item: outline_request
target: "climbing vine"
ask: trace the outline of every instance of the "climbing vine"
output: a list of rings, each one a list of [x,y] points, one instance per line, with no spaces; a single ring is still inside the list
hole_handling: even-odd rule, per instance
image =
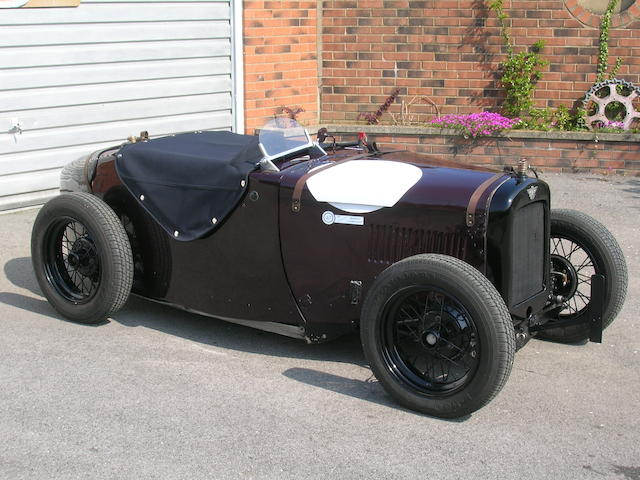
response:
[[[513,43],[508,24],[508,14],[504,11],[503,0],[493,0],[488,6],[496,15],[500,26],[502,39],[506,49],[507,57],[500,65],[500,83],[505,91],[505,101],[503,105],[504,112],[510,116],[529,115],[534,105],[533,99],[536,83],[543,77],[542,68],[549,63],[541,57],[541,52],[545,45],[543,40],[536,41],[527,52],[514,53]]]
[[[611,23],[613,12],[619,0],[610,0],[606,10],[602,17],[600,25],[599,51],[597,73],[597,82],[601,82],[606,79],[609,59],[609,44],[608,46]],[[609,76],[609,78],[614,78],[617,74],[622,63],[622,57],[617,57],[616,63]]]

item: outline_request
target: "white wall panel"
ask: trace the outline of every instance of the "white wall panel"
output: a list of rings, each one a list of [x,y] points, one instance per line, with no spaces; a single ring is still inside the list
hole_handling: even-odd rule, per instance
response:
[[[80,126],[89,123],[102,124],[108,122],[123,121],[161,117],[169,117],[191,113],[206,113],[227,112],[231,107],[231,94],[227,92],[186,96],[166,97],[160,102],[155,98],[131,101],[69,106],[57,108],[31,110],[17,113],[24,129],[34,133],[38,130]],[[11,121],[5,119],[5,124],[0,126],[1,130],[9,130]],[[10,154],[6,154],[0,160],[0,166],[5,160]],[[26,136],[17,140],[26,140]],[[25,142],[14,142],[18,145]]]
[[[57,188],[60,168],[68,162],[97,149],[122,142],[128,136],[147,129],[152,136],[193,130],[229,129],[233,126],[232,29],[230,0],[211,0],[198,2],[179,0],[85,0],[76,8],[5,9],[0,17],[0,210],[42,201]],[[18,123],[22,132],[10,129]]]
[[[205,112],[185,115],[176,115],[118,122],[100,123],[56,129],[35,130],[31,135],[22,137],[19,142],[14,142],[13,136],[3,136],[0,140],[0,150],[5,151],[27,152],[39,149],[41,145],[46,144],[48,148],[58,148],[69,146],[98,143],[103,140],[113,143],[119,143],[131,135],[147,129],[154,136],[201,129],[205,126],[209,129],[220,128],[228,118],[228,113]],[[29,167],[25,166],[20,171],[25,171]]]
[[[30,46],[76,44],[80,42],[85,43],[113,43],[114,38],[121,42],[181,40],[223,38],[229,38],[230,32],[230,24],[226,21],[213,21],[166,22],[162,29],[158,29],[157,22],[143,23],[134,27],[127,23],[110,23],[90,25],[78,25],[71,28],[62,29],[57,25],[46,26],[40,25],[14,26],[3,26],[0,30],[0,46]]]
[[[230,46],[228,41],[223,39],[206,40],[153,42],[136,43],[88,44],[79,44],[61,47],[56,45],[24,48],[18,47],[4,48],[0,47],[0,76],[6,68],[30,68],[36,66],[56,66],[60,65],[73,66],[80,64],[92,64],[120,62],[139,62],[160,59],[174,60],[184,58],[207,58],[224,56],[228,58],[230,54]],[[2,78],[0,77],[0,89],[2,84]]]
[[[229,76],[211,77],[173,78],[165,80],[157,80],[103,84],[64,86],[48,88],[17,90],[0,92],[0,111],[5,119],[9,113],[14,117],[19,116],[19,111],[41,108],[51,108],[70,105],[83,105],[95,103],[131,101],[147,98],[159,98],[202,94],[214,92],[230,91],[231,83]]]
[[[0,70],[0,90],[14,90],[30,88],[39,88],[100,83],[108,83],[154,79],[173,78],[182,78],[218,75],[229,77],[231,69],[227,53],[227,57],[213,58],[177,59],[166,60],[75,65],[73,69],[66,66],[23,68]]]
[[[31,25],[96,24],[108,22],[119,23],[128,22],[134,28],[145,22],[192,21],[230,19],[230,11],[228,2],[156,2],[152,4],[148,2],[129,2],[124,6],[117,3],[93,3],[84,1],[78,8],[49,8],[45,9],[31,8],[4,10],[0,18],[0,25],[4,26],[21,25]]]

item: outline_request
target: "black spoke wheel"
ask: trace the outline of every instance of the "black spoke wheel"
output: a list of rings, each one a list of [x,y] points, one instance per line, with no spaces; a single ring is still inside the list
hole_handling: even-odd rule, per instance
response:
[[[554,296],[561,296],[567,299],[557,313],[561,317],[569,317],[583,312],[588,307],[591,297],[591,276],[599,273],[592,253],[588,251],[579,243],[571,239],[558,235],[551,237],[551,266]]]
[[[154,298],[163,298],[168,288],[172,269],[172,260],[168,235],[138,203],[124,187],[116,187],[111,190],[104,200],[114,211],[119,218],[129,241],[132,251],[134,271],[132,292]]]
[[[79,304],[88,302],[94,297],[100,287],[101,273],[100,258],[94,241],[90,233],[82,223],[72,217],[63,217],[56,221],[52,222],[45,233],[44,244],[44,263],[45,273],[49,282],[65,300]]]
[[[67,318],[84,323],[99,323],[122,307],[130,293],[133,271],[130,246],[125,232],[117,216],[106,204],[96,197],[86,193],[73,193],[62,195],[51,200],[40,211],[33,226],[31,246],[34,270],[40,287],[52,306]]]
[[[383,353],[385,360],[396,377],[406,382],[417,392],[426,395],[446,395],[464,387],[474,375],[478,365],[479,353],[478,333],[473,319],[461,303],[438,287],[425,285],[408,288],[397,293],[388,303],[383,313],[384,321],[380,322]]]
[[[490,282],[477,270],[464,262],[448,256],[427,254],[408,258],[393,265],[383,272],[373,284],[364,303],[361,320],[361,336],[364,352],[375,375],[391,396],[406,407],[435,416],[450,418],[466,415],[480,408],[491,400],[500,390],[509,376],[515,350],[515,338],[510,316],[502,298]]]
[[[612,323],[623,305],[627,288],[627,269],[623,254],[617,242],[610,232],[599,222],[584,213],[570,210],[551,210],[550,256],[551,264],[551,282],[554,296],[562,296],[564,300],[563,305],[549,313],[550,322],[556,322],[586,318],[591,299],[591,277],[595,274],[603,275],[605,279],[605,295],[603,321],[603,329]],[[590,325],[586,323],[565,327],[560,327],[542,331],[538,334],[539,338],[568,343],[580,342],[589,338]]]

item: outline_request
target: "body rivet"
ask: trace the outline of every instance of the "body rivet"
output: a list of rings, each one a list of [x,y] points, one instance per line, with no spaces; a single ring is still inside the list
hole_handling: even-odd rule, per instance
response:
[[[178,237],[179,236],[179,232],[177,231],[178,230],[174,231],[174,237]]]
[[[213,224],[216,224],[217,222],[217,218],[213,217],[215,218],[211,218],[213,219],[211,220]]]
[[[140,195],[140,197],[139,197],[141,201],[144,201],[145,198],[144,195]]]

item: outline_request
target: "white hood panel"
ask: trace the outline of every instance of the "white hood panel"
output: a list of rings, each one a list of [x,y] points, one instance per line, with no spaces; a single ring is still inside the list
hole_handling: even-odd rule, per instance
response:
[[[422,175],[422,170],[416,166],[400,162],[380,160],[353,160],[323,170],[307,180],[307,186],[315,200],[322,202],[328,202],[339,208],[338,204],[353,207],[358,205],[367,206],[369,211],[384,207],[392,207],[401,199],[403,195],[419,181]]]

